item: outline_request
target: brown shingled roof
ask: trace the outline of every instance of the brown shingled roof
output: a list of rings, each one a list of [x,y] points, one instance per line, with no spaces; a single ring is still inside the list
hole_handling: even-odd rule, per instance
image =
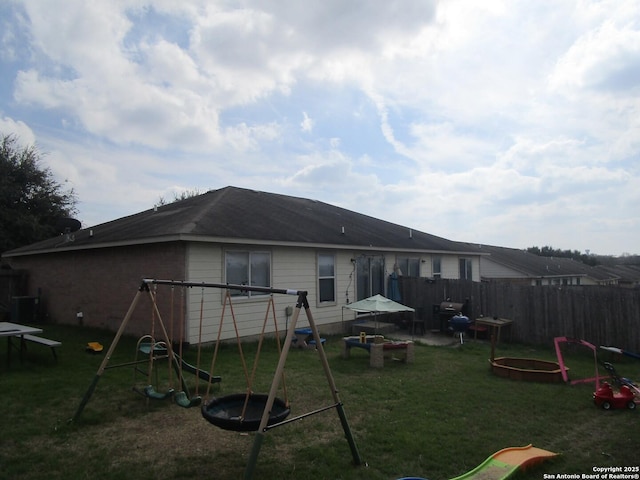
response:
[[[590,266],[584,263],[568,258],[539,256],[524,250],[487,245],[476,245],[477,251],[490,254],[487,259],[521,273],[524,278],[558,277],[565,276],[588,276],[596,280],[602,281],[610,279],[611,276],[599,268]]]
[[[475,250],[466,245],[378,219],[319,201],[234,187],[225,187],[75,232],[68,237],[64,235],[6,252],[5,256],[16,256],[62,249],[80,249],[111,245],[121,245],[183,240],[198,241],[266,242],[276,244],[314,244],[318,245],[422,251],[461,252],[471,253]]]

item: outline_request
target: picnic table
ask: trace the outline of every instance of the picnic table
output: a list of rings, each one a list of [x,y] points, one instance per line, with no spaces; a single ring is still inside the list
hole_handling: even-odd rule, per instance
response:
[[[56,357],[54,348],[60,346],[60,342],[37,336],[44,331],[41,328],[9,322],[0,322],[0,337],[7,337],[8,344],[7,355],[7,362],[10,366],[12,348],[20,351],[20,360],[23,361],[26,350],[26,344],[28,341],[51,347],[54,357]],[[12,338],[20,338],[19,346],[14,345]]]

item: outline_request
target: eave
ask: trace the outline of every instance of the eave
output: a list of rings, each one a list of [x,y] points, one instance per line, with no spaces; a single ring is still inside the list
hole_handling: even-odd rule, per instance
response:
[[[422,254],[478,256],[488,256],[489,253],[460,250],[444,250],[417,248],[397,248],[385,246],[348,244],[336,244],[309,242],[292,242],[242,238],[213,237],[185,234],[177,234],[154,237],[147,237],[123,241],[91,243],[85,239],[82,244],[78,245],[70,241],[51,247],[20,252],[9,252],[3,255],[3,258],[13,258],[27,256],[108,248],[121,248],[129,246],[135,246],[176,242],[185,242],[236,245],[250,245],[276,247],[324,249],[339,250],[355,250],[375,252],[392,252]]]

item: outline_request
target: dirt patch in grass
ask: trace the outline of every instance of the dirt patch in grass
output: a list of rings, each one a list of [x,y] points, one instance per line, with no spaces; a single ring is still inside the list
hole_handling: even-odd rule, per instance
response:
[[[211,425],[201,417],[199,409],[195,408],[189,410],[173,406],[133,418],[125,417],[116,418],[111,422],[98,425],[80,425],[68,427],[74,431],[64,432],[64,426],[60,435],[56,436],[40,436],[31,438],[20,449],[24,451],[46,452],[47,457],[56,460],[57,468],[61,470],[78,467],[73,463],[84,462],[117,471],[134,472],[139,469],[146,470],[148,478],[178,478],[187,470],[202,469],[204,474],[219,469],[217,458],[239,456],[239,466],[251,447],[252,439],[248,434],[225,431]]]
[[[241,476],[252,448],[255,434],[227,431],[214,426],[202,418],[199,408],[184,409],[173,405],[168,406],[137,416],[113,416],[112,421],[95,424],[82,424],[82,418],[77,425],[60,426],[56,435],[38,435],[27,440],[18,448],[14,445],[8,448],[13,451],[41,452],[52,469],[60,475],[66,471],[81,471],[77,478],[91,478],[90,471],[97,465],[113,474],[119,472],[129,476],[144,474],[148,478],[192,478],[216,473],[217,478],[235,478]],[[341,427],[334,410],[319,414],[328,416],[321,422],[302,420],[270,431],[266,434],[258,462],[270,462],[277,454],[277,460],[280,465],[296,466],[296,456],[302,448],[313,448],[319,445],[342,440],[339,431]],[[36,472],[29,472],[25,478],[37,478]],[[87,464],[85,469],[77,467],[80,462]]]

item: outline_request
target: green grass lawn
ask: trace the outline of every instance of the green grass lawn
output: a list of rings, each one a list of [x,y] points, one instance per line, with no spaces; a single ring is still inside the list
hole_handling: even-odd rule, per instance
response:
[[[469,471],[501,448],[531,444],[561,455],[517,474],[519,479],[542,479],[545,473],[591,473],[594,466],[636,466],[640,464],[637,410],[601,410],[592,403],[593,384],[566,385],[520,382],[496,377],[489,370],[490,345],[472,341],[453,347],[416,346],[415,363],[388,362],[383,369],[369,369],[367,351],[353,348],[350,359],[341,358],[341,339],[329,336],[325,347],[335,381],[364,465],[352,466],[352,457],[335,409],[268,431],[253,476],[258,479],[395,479],[409,475],[434,480],[449,479]],[[45,336],[62,341],[56,363],[48,348],[31,344],[24,364],[14,354],[10,368],[7,364],[5,341],[0,344],[0,383],[3,387],[2,439],[0,443],[0,479],[64,479],[197,478],[242,479],[255,434],[220,430],[202,419],[199,408],[184,409],[168,401],[150,401],[132,391],[134,376],[132,366],[106,370],[84,411],[76,423],[69,423],[104,356],[88,354],[83,347],[90,341],[98,341],[108,347],[114,334],[87,328],[45,325]],[[294,416],[331,404],[331,395],[316,351],[292,349],[286,367],[287,394]],[[245,392],[247,385],[235,345],[223,345],[214,369],[223,381],[211,389],[211,395]],[[278,359],[275,343],[267,341],[261,354],[253,390],[267,394]],[[556,360],[552,345],[537,347],[501,343],[495,355]],[[570,347],[565,354],[572,378],[591,377],[595,373],[592,355]],[[136,338],[122,337],[109,365],[133,361],[135,353]],[[640,378],[640,362],[615,358],[615,365],[621,375]],[[200,367],[209,370],[213,348],[202,349]],[[244,345],[249,371],[255,358],[256,344]],[[184,354],[191,363],[197,363],[197,349],[193,348]],[[169,369],[159,361],[161,383],[165,382]],[[204,396],[208,386],[201,380],[196,387]],[[601,359],[613,359],[604,351]],[[195,377],[189,383],[195,391]]]

